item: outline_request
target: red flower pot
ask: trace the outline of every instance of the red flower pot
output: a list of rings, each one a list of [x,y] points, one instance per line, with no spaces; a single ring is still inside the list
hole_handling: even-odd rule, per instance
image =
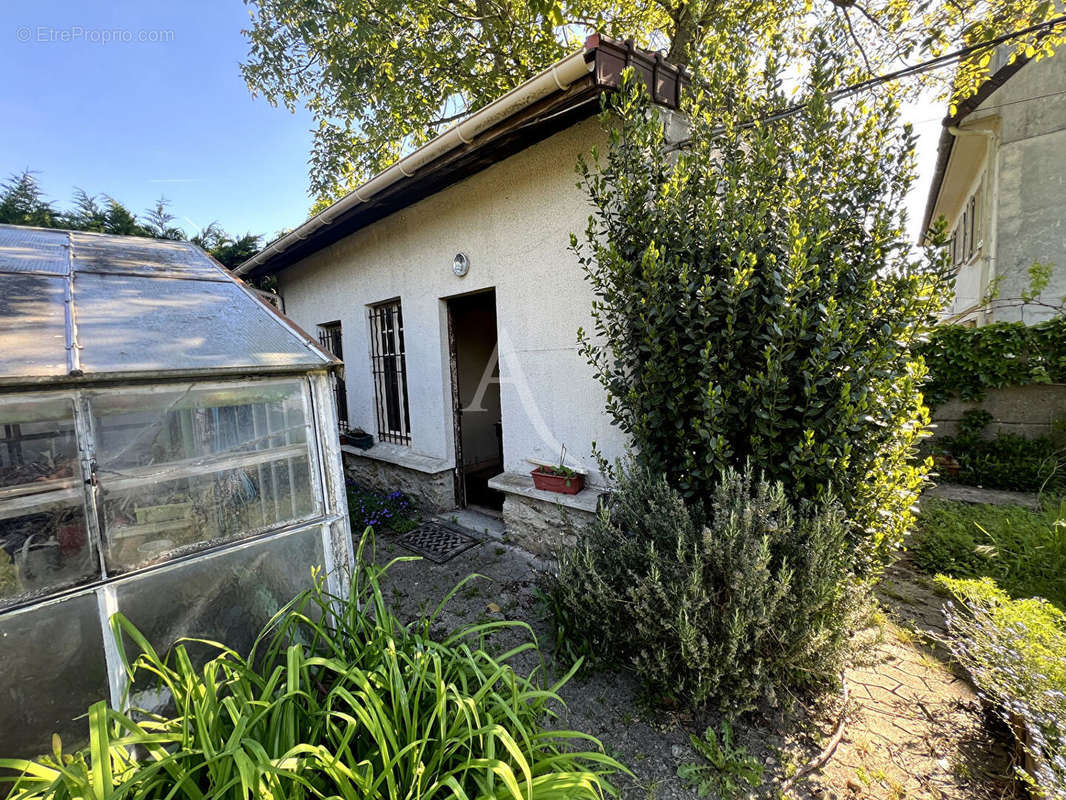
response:
[[[542,490],[572,495],[576,494],[584,488],[584,475],[578,474],[568,476],[557,474],[549,468],[539,467],[531,472],[535,487]]]

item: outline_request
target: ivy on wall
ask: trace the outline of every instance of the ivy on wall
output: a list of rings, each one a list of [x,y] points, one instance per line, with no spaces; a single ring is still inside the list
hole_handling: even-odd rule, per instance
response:
[[[968,401],[980,401],[988,390],[1014,386],[1066,382],[1066,316],[1060,316],[1045,322],[1030,326],[1019,323],[1000,322],[977,328],[949,325],[937,326],[921,349],[930,375],[922,390],[927,404],[932,410],[955,396]]]

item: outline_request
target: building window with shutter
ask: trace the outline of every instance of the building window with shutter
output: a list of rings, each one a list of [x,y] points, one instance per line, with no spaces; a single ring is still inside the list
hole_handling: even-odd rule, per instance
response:
[[[410,419],[406,378],[406,367],[403,320],[400,300],[396,299],[371,306],[369,312],[371,356],[372,369],[375,387],[375,408],[379,441],[410,445]]]
[[[953,231],[949,244],[949,250],[953,266],[960,267],[969,262],[980,250],[983,244],[984,228],[983,220],[984,210],[984,189],[983,180],[964,205],[963,211]]]

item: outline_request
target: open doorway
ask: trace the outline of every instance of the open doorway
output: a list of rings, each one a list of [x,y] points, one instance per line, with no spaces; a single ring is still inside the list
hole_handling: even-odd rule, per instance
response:
[[[488,480],[501,472],[503,467],[502,424],[497,348],[496,291],[489,290],[447,299],[456,459],[456,503],[462,507],[470,506],[498,513],[503,505],[503,494],[488,487]]]

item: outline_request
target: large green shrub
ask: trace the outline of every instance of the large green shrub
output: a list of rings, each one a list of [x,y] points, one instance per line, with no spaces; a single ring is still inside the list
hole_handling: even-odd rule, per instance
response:
[[[293,600],[262,633],[252,654],[245,658],[220,644],[206,643],[216,654],[201,668],[194,666],[183,643],[161,658],[129,623],[115,615],[116,634],[132,637],[142,652],[129,671],[154,680],[172,699],[171,713],[131,716],[109,710],[103,701],[89,708],[89,748],[72,753],[57,751],[34,762],[0,759],[0,767],[22,771],[9,796],[18,800],[81,798],[142,798],[205,800],[269,797],[279,800],[441,798],[498,798],[510,800],[560,800],[600,798],[607,787],[605,776],[619,767],[593,738],[577,732],[543,730],[559,688],[515,672],[510,663],[517,655],[537,650],[533,637],[501,656],[490,655],[480,644],[483,636],[504,627],[528,627],[519,623],[495,622],[459,629],[440,642],[429,637],[430,618],[410,627],[400,623],[384,600],[378,583],[383,570],[361,559],[347,600],[328,595],[318,580],[314,589]]]
[[[577,653],[587,653],[609,663],[630,665],[657,700],[715,706],[733,715],[747,710],[760,699],[776,700],[783,689],[798,691],[831,681],[840,665],[860,590],[851,570],[843,511],[837,504],[794,511],[781,485],[753,479],[751,472],[726,471],[708,499],[708,507],[686,501],[662,476],[654,476],[646,466],[616,466],[618,483],[611,502],[578,546],[564,553],[549,590],[559,636]]]
[[[915,534],[909,546],[915,561],[922,570],[931,574],[942,574],[955,578],[993,578],[1001,588],[1014,597],[1043,597],[1066,610],[1066,501],[1047,499],[1039,512],[1016,506],[976,505],[929,498],[924,498]]]
[[[1034,325],[1026,325],[1020,322],[1000,322],[977,328],[954,325],[937,326],[921,349],[929,371],[929,379],[923,388],[928,404],[933,408],[956,396],[972,401],[981,400],[988,390],[1037,383],[1066,383],[1066,316],[1058,316],[1050,320]]]
[[[944,302],[947,283],[944,259],[933,250],[919,256],[906,237],[903,207],[912,178],[913,135],[898,124],[898,105],[889,98],[867,103],[830,103],[835,76],[833,63],[816,63],[803,90],[804,112],[763,124],[745,124],[797,101],[783,92],[777,65],[753,71],[740,41],[707,72],[715,81],[695,94],[688,108],[692,126],[686,147],[672,147],[640,81],[626,80],[607,105],[610,147],[604,159],[581,163],[581,178],[594,207],[585,236],[572,242],[595,294],[593,331],[582,332],[583,351],[606,390],[608,414],[632,438],[639,463],[666,478],[688,498],[709,497],[723,469],[753,462],[772,480],[782,480],[791,499],[819,499],[834,491],[846,507],[860,569],[875,568],[901,539],[925,473],[913,450],[928,419],[920,394],[925,369],[913,350]]]
[[[970,675],[984,700],[992,706],[1014,733],[1033,762],[1022,777],[1033,786],[1033,796],[1045,798],[1066,798],[1066,657],[1066,614],[1040,598],[1012,599],[990,579],[962,580],[940,578],[939,582],[954,595],[961,608],[948,604],[946,611],[952,652]]]

